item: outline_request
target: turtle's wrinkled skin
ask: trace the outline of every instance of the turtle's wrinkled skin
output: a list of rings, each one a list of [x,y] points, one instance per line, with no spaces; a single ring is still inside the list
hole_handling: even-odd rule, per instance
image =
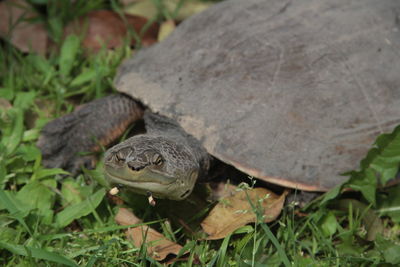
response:
[[[104,159],[104,167],[106,176],[111,183],[126,185],[132,191],[142,194],[150,193],[154,196],[160,198],[166,198],[174,200],[181,200],[190,195],[198,177],[203,177],[209,168],[209,157],[206,151],[201,146],[197,140],[187,134],[174,122],[164,117],[147,112],[144,117],[146,124],[147,133],[145,134],[134,136],[113,147],[106,152]]]
[[[143,117],[143,110],[142,105],[123,94],[118,94],[98,99],[84,105],[77,109],[73,112],[49,122],[42,130],[37,145],[41,150],[43,159],[42,164],[47,167],[52,168],[62,168],[74,174],[80,171],[82,166],[89,168],[94,167],[95,157],[87,153],[100,151],[102,146],[107,146],[122,134],[128,126]]]
[[[197,140],[188,134],[174,121],[165,117],[143,110],[142,105],[126,95],[121,94],[108,96],[94,101],[83,106],[70,114],[56,119],[47,124],[42,131],[37,145],[41,150],[44,158],[43,164],[48,167],[58,167],[63,168],[73,173],[77,173],[82,166],[91,167],[94,155],[81,155],[83,151],[94,152],[98,150],[100,145],[107,146],[126,129],[128,125],[137,121],[143,117],[146,125],[146,133],[134,136],[112,147],[105,153],[104,162],[104,168],[105,174],[111,184],[123,185],[132,191],[142,194],[151,194],[156,197],[177,200],[181,200],[189,196],[197,180],[205,177],[210,165],[210,156]]]

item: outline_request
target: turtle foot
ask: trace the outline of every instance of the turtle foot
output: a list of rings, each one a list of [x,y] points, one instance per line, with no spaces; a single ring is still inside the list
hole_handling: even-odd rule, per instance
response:
[[[143,114],[143,109],[139,104],[127,96],[121,94],[106,97],[93,101],[85,105],[73,112],[50,122],[43,128],[37,144],[42,153],[43,161],[43,165],[48,168],[62,168],[74,174],[80,171],[81,167],[94,168],[96,158],[92,153],[100,151],[102,147],[107,146],[120,136],[131,123],[141,118]]]

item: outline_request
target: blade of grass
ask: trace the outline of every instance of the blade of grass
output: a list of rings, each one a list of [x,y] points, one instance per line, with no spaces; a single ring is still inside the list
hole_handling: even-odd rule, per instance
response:
[[[277,250],[277,251],[280,256],[283,263],[286,267],[288,267],[292,266],[285,252],[281,246],[279,242],[269,228],[266,223],[261,223],[261,226],[266,234],[273,244]]]
[[[247,190],[246,192],[245,190],[247,199],[252,208],[253,212],[256,214],[258,222],[262,222],[260,224],[267,236],[271,241],[277,250],[278,254],[279,254],[283,263],[286,267],[292,266],[285,252],[281,246],[279,242],[269,228],[266,223],[262,223],[263,221],[263,216],[259,209],[257,208],[251,200],[249,196]]]
[[[23,214],[24,212],[17,207],[14,203],[14,202],[18,200],[13,201],[10,196],[6,191],[2,190],[0,190],[0,201],[5,208],[9,211],[11,216],[17,220],[26,230],[30,235],[30,236],[34,236],[31,230],[28,226],[23,218]]]
[[[74,220],[87,215],[91,213],[95,212],[95,208],[99,205],[103,198],[105,194],[105,190],[106,189],[102,188],[92,195],[85,200],[77,204],[69,206],[60,212],[56,216],[56,222],[59,228],[65,227]]]
[[[86,267],[89,267],[96,266],[94,265],[99,258],[99,255],[104,251],[111,245],[116,242],[117,242],[117,239],[114,238],[110,240],[105,244],[101,246],[97,249],[95,254],[91,256],[87,264],[86,263]]]
[[[230,233],[229,235],[225,237],[218,252],[218,260],[216,266],[219,267],[224,267],[226,262],[225,261],[225,257],[227,254],[227,250],[229,243],[231,235]]]
[[[79,51],[80,42],[79,38],[75,35],[69,35],[66,39],[64,43],[61,48],[61,51],[59,61],[60,75],[65,79],[68,77],[73,67],[76,62],[76,57]]]
[[[61,264],[68,266],[77,267],[78,265],[72,260],[59,254],[42,249],[38,248],[33,248],[31,247],[7,243],[0,241],[0,247],[6,249],[14,254],[20,255],[23,256],[29,256],[36,259],[45,260]]]

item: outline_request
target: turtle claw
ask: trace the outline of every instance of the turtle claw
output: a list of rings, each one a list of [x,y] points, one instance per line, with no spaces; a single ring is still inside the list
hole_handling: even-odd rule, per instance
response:
[[[42,131],[37,144],[42,153],[42,165],[48,168],[61,168],[66,170],[73,174],[78,173],[81,169],[82,166],[89,169],[93,168],[95,165],[95,159],[94,155],[90,155],[80,156],[81,152],[88,152],[94,149],[90,148],[97,146],[93,141],[89,140],[85,136],[79,135],[77,133],[84,130],[81,124],[77,123],[79,121],[85,121],[85,116],[81,113],[76,112],[54,120],[47,124]]]
[[[56,119],[50,122],[43,128],[37,144],[42,153],[43,165],[48,168],[61,168],[75,174],[79,172],[83,166],[89,169],[94,168],[96,159],[93,153],[100,151],[102,147],[110,144],[124,132],[128,125],[142,117],[143,111],[140,105],[129,97],[121,94],[119,95],[113,95],[96,100],[86,104],[72,113]]]

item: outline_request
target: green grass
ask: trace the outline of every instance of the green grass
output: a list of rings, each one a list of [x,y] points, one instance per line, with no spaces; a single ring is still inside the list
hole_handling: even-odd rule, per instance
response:
[[[79,1],[79,8],[67,6],[69,1],[49,1],[46,13],[40,8],[41,18],[48,26],[49,34],[59,47],[46,58],[32,53],[22,54],[6,41],[1,42],[0,55],[0,98],[7,100],[12,106],[0,105],[0,266],[136,266],[161,265],[148,256],[144,247],[136,248],[125,238],[124,231],[125,227],[117,225],[114,220],[116,205],[106,197],[105,183],[100,164],[96,170],[87,171],[76,177],[71,177],[60,169],[47,169],[41,166],[41,153],[35,146],[41,127],[51,119],[71,111],[76,105],[113,92],[113,78],[120,61],[130,56],[129,47],[124,47],[115,51],[103,51],[95,55],[86,55],[80,46],[80,37],[72,36],[61,42],[60,29],[70,20],[81,14],[98,7],[118,8],[117,2],[89,1]],[[400,159],[400,127],[392,133],[379,137],[374,147],[362,162],[360,170],[349,173],[351,179],[301,210],[294,205],[287,205],[278,221],[268,224],[262,223],[261,212],[254,204],[254,210],[258,215],[258,223],[246,226],[220,241],[208,241],[201,239],[198,221],[210,209],[211,203],[187,203],[190,209],[198,205],[200,215],[184,218],[194,232],[188,231],[176,222],[178,214],[165,214],[166,206],[156,209],[144,204],[146,199],[134,196],[125,196],[127,203],[147,222],[170,238],[184,246],[181,253],[186,260],[174,262],[173,266],[390,266],[400,265],[400,186],[377,190],[377,176],[386,181],[397,173]],[[352,188],[354,192],[342,193],[343,188]],[[36,3],[48,1],[30,1]]]

